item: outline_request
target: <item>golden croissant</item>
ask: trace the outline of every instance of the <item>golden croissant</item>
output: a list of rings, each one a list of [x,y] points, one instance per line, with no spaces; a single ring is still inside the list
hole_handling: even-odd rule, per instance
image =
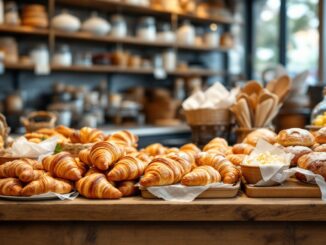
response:
[[[203,152],[198,155],[198,157],[196,163],[200,166],[206,165],[211,166],[217,170],[221,174],[223,182],[225,183],[232,184],[238,182],[238,181],[240,177],[240,171],[228,160],[224,157],[220,155],[213,154],[204,152]]]
[[[124,130],[114,133],[107,138],[106,141],[111,142],[127,147],[137,147],[138,137],[129,131],[127,130]]]
[[[44,169],[51,173],[52,176],[61,178],[74,181],[79,180],[83,175],[86,171],[86,166],[77,159],[74,158],[70,153],[66,152],[61,152],[55,155],[49,156],[43,159],[43,163]]]
[[[147,147],[142,150],[142,152],[144,152],[149,155],[154,157],[159,155],[163,155],[167,153],[168,148],[164,146],[159,143],[155,143],[155,144],[148,145]]]
[[[15,196],[21,196],[22,184],[17,178],[3,178],[5,179],[0,179],[0,195]]]
[[[232,149],[230,149],[226,140],[222,138],[217,137],[217,138],[212,139],[209,143],[204,146],[203,151],[216,154],[222,155],[224,156],[229,154],[232,153]]]
[[[151,160],[149,156],[144,153],[136,153],[129,155],[128,155],[122,158],[116,163],[115,162],[114,166],[111,171],[107,174],[107,178],[112,181],[114,181],[131,180],[136,179],[143,175],[145,169]]]
[[[189,160],[185,154],[172,154],[155,158],[154,158],[145,170],[145,175],[141,178],[140,183],[141,185],[146,187],[153,186],[158,186],[174,184],[180,182],[184,175],[190,172],[192,166]]]
[[[124,156],[125,154],[124,148],[117,144],[104,141],[103,142],[99,142],[93,145],[90,152],[90,158],[92,165],[101,170],[106,170],[114,163]]]
[[[63,125],[60,125],[56,127],[55,130],[58,133],[64,136],[64,137],[69,138],[72,133],[73,135],[74,131],[74,130],[70,128]]]
[[[24,187],[21,192],[21,195],[26,196],[36,195],[49,192],[53,192],[61,194],[65,194],[71,192],[73,188],[72,184],[68,181],[62,179],[58,179],[54,178],[47,174],[45,174],[39,179],[31,182]]]
[[[78,155],[80,161],[81,161],[89,166],[93,165],[91,164],[90,153],[91,149],[84,149],[80,151]]]
[[[34,170],[44,170],[44,168],[42,162],[40,162],[36,160],[32,159],[24,158],[25,159],[20,159],[22,160],[29,164],[33,167]]]
[[[240,166],[244,159],[247,155],[243,154],[230,154],[225,157],[225,158],[231,162],[233,164],[237,166]]]
[[[33,180],[34,180],[34,170],[32,166],[23,159],[19,159],[14,161],[3,163],[5,164],[0,165],[0,178],[13,177],[18,177],[21,181],[25,182],[29,182]]]
[[[183,185],[192,186],[202,186],[207,185],[213,183],[220,182],[221,180],[221,176],[217,170],[210,166],[201,166],[194,168],[191,172],[187,174],[182,178],[181,182]]]
[[[201,152],[201,150],[195,145],[191,143],[190,144],[186,144],[181,147],[180,146],[180,151],[185,153],[189,156],[191,164],[192,164],[192,168],[195,168],[196,166],[196,158],[197,154]]]
[[[123,197],[134,196],[138,194],[139,190],[139,188],[134,185],[138,182],[134,180],[127,180],[129,181],[124,181],[119,183],[118,186],[118,190],[122,193]]]
[[[70,139],[72,143],[80,143],[84,144],[91,143],[99,142],[104,140],[105,136],[103,132],[97,129],[86,127],[84,127],[79,130],[75,131],[71,134],[70,135]]]
[[[248,155],[254,150],[254,146],[251,145],[246,143],[238,143],[240,144],[235,144],[232,149],[233,154],[243,154]]]
[[[93,173],[91,174],[86,176],[76,182],[76,188],[81,195],[88,198],[97,199],[117,199],[122,197],[122,193],[111,184],[106,178],[104,174],[100,173]]]

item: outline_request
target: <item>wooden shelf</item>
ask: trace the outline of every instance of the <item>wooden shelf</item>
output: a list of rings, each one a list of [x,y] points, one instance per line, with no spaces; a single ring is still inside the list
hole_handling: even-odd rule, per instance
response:
[[[56,0],[57,3],[67,6],[81,7],[84,8],[100,9],[100,10],[113,12],[114,11],[123,11],[126,13],[130,13],[137,14],[158,16],[170,18],[173,14],[179,17],[179,19],[188,19],[198,23],[209,23],[213,22],[223,24],[233,24],[238,23],[232,18],[226,18],[222,16],[220,17],[203,17],[193,14],[174,12],[162,9],[155,8],[151,7],[147,7],[120,2],[116,2],[108,0]]]
[[[0,25],[0,31],[1,33],[20,34],[26,34],[31,35],[44,36],[49,35],[49,30],[47,29],[40,29],[24,26],[16,26],[4,25]]]

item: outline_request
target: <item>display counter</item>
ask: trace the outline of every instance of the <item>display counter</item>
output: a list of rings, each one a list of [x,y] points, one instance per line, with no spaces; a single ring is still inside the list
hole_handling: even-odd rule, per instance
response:
[[[0,201],[0,215],[1,219],[0,244],[112,244],[116,243],[123,244],[237,244],[248,241],[254,237],[256,242],[252,241],[249,244],[324,244],[325,240],[326,218],[326,203],[318,199],[289,198],[275,199],[249,198],[241,193],[238,197],[229,199],[203,199],[188,203],[168,202],[160,200],[145,200],[140,197],[126,198],[119,200],[89,200],[82,198],[78,198],[72,201],[50,201],[32,202]],[[170,241],[173,236],[173,243]]]

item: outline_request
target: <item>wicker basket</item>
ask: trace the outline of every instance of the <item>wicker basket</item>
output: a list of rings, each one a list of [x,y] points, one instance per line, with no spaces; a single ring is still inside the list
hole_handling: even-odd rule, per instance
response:
[[[67,152],[71,153],[73,156],[77,157],[80,151],[86,149],[90,148],[95,144],[93,143],[82,144],[80,143],[62,143],[61,146],[61,150]]]
[[[23,117],[22,116],[21,121],[25,128],[27,132],[33,132],[39,130],[37,129],[46,128],[54,128],[56,123],[57,117],[54,113],[43,111],[37,111],[35,112],[31,112],[27,117]]]
[[[8,126],[6,119],[4,115],[0,113],[0,135],[2,138],[1,146],[5,148],[6,146],[7,148],[7,142],[8,136],[10,132],[10,128]]]

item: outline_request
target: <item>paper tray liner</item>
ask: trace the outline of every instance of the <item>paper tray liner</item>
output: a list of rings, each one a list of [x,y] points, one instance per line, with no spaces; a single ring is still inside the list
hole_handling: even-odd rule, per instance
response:
[[[231,198],[236,196],[237,195],[240,188],[240,184],[239,183],[229,188],[217,187],[219,188],[211,188],[205,191],[199,195],[196,199],[208,199],[227,198]],[[159,199],[159,198],[150,193],[146,188],[140,188],[141,192],[141,196],[146,199]]]
[[[293,178],[291,178],[281,185],[277,186],[262,187],[258,187],[248,184],[244,184],[244,190],[245,194],[249,197],[258,198],[321,198],[321,193],[319,188],[317,185],[306,183],[301,182]]]

